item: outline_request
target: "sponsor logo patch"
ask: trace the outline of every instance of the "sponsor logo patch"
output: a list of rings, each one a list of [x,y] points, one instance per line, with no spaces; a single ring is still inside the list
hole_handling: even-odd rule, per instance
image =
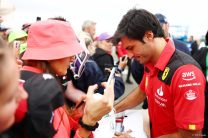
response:
[[[183,72],[182,75],[182,79],[188,81],[196,79],[196,77],[194,71],[190,71],[192,72]]]
[[[169,72],[170,68],[168,67],[166,67],[162,75],[162,80],[165,80]]]
[[[163,94],[162,85],[161,87],[157,89],[157,93],[159,96],[163,96],[164,92]]]
[[[201,86],[201,83],[199,82],[193,82],[195,83],[191,83],[181,84],[177,86],[180,88],[193,86]]]
[[[167,101],[168,101],[165,96],[164,94],[163,87],[162,86],[158,88],[155,93],[155,103],[157,104],[161,107],[166,107]]]
[[[187,100],[193,100],[197,98],[197,92],[193,91],[194,90],[190,90],[186,92],[185,93],[184,95]]]

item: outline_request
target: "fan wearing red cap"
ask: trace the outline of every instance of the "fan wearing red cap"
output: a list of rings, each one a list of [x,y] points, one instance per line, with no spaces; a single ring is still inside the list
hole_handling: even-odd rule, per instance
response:
[[[66,74],[71,62],[73,61],[75,55],[83,51],[82,47],[79,43],[75,34],[71,26],[68,22],[53,20],[48,20],[46,21],[40,21],[31,25],[28,32],[27,48],[22,58],[25,64],[21,71],[21,79],[25,80],[24,87],[28,94],[27,105],[28,103],[28,110],[23,119],[18,125],[21,125],[17,128],[23,129],[16,135],[23,137],[26,135],[31,138],[51,138],[49,137],[58,138],[70,138],[70,133],[73,126],[73,122],[70,122],[64,106],[64,97],[62,88],[56,77],[61,76]],[[95,130],[98,126],[97,122],[106,114],[112,110],[114,99],[114,92],[113,88],[114,82],[107,86],[103,84],[105,88],[104,94],[99,96],[98,100],[93,92],[97,89],[97,85],[90,86],[85,100],[85,105],[82,117],[79,122],[81,126],[77,128],[76,133],[74,137],[93,137],[91,131]]]

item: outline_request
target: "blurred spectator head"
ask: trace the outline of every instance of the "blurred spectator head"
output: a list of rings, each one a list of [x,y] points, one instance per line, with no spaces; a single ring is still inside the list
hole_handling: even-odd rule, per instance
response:
[[[15,7],[13,3],[12,3],[7,0],[0,0],[0,37],[1,35],[3,39],[6,40],[7,40],[8,30],[9,28],[4,26],[3,24],[4,24],[6,19],[10,16],[11,13],[15,11]]]
[[[156,16],[156,17],[160,23],[161,26],[164,32],[166,38],[169,37],[169,23],[167,19],[163,14],[158,13],[154,15]]]
[[[0,0],[0,17],[2,17],[11,13],[14,11],[15,11],[15,7],[13,3],[12,3],[7,0]]]
[[[24,42],[26,42],[27,37],[27,33],[25,31],[21,30],[14,30],[16,31],[11,31],[8,36],[8,42],[10,43],[16,40]]]
[[[163,15],[159,13],[155,14],[156,17],[160,23],[160,24],[164,24],[168,23],[167,18]]]
[[[27,34],[29,29],[29,28],[31,25],[31,23],[26,23],[22,25],[22,30],[26,32]]]
[[[94,39],[94,37],[96,30],[96,23],[94,21],[90,20],[86,20],[86,22],[85,20],[82,26],[82,31],[89,33],[92,39]]]
[[[3,39],[7,41],[8,37],[8,35],[10,32],[11,31],[10,28],[6,27],[5,27],[0,24],[0,35]]]
[[[111,54],[112,52],[112,46],[113,46],[112,42],[113,36],[107,33],[108,32],[103,32],[105,33],[102,33],[98,36],[96,42],[97,40],[97,47],[101,48],[102,49],[108,53]]]

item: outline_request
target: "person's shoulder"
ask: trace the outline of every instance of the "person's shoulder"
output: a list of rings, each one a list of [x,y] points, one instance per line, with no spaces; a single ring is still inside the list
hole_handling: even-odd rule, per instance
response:
[[[27,80],[26,80],[24,84],[24,87],[30,94],[35,93],[33,94],[38,95],[38,92],[41,92],[43,95],[44,93],[48,94],[50,90],[50,95],[53,96],[51,95],[56,95],[57,93],[62,92],[62,90],[61,86],[58,82],[55,77],[50,74],[44,73],[42,74],[36,74]]]
[[[187,47],[186,43],[180,40],[174,38],[173,40],[176,46],[177,45],[183,46]]]
[[[180,50],[184,52],[185,52],[185,53],[190,55],[190,51],[189,48],[188,48],[186,43],[180,40],[174,39],[173,39],[176,49]]]
[[[93,60],[89,60],[86,62],[85,69],[87,72],[93,72],[93,74],[95,70],[97,73],[101,72],[101,71],[99,67],[95,61]]]
[[[134,59],[133,58],[131,65],[135,67],[136,68],[144,68],[144,65],[140,63]]]
[[[94,58],[92,59],[96,61],[101,58],[102,58],[102,59],[110,57],[112,57],[112,56],[103,50],[99,48],[96,48],[96,52],[94,53],[92,57]]]
[[[207,47],[204,47],[200,48],[197,52],[193,54],[193,58],[198,60],[202,60],[202,58],[205,58],[208,51],[208,48]]]

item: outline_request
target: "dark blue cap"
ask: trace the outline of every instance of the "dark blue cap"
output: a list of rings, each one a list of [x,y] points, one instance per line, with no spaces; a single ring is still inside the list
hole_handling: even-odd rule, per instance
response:
[[[156,16],[156,17],[160,23],[161,24],[168,23],[167,18],[163,15],[158,13],[154,15]]]

